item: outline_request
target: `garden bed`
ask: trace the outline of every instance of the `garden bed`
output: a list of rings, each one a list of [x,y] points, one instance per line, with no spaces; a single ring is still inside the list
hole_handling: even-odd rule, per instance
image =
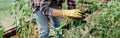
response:
[[[114,1],[110,0],[111,1],[106,0],[102,1],[101,0],[97,0],[97,2],[94,1],[96,0],[89,0],[91,1],[83,0],[85,1],[81,0],[76,0],[77,6],[76,8],[81,10],[83,15],[84,15],[83,18],[75,18],[69,17],[65,18],[67,17],[64,18],[63,16],[60,28],[58,28],[54,29],[58,32],[56,33],[60,33],[60,35],[62,30],[63,38],[115,38],[119,37],[120,33],[119,35],[120,31],[119,29],[120,25],[119,27],[120,23],[120,19],[119,21],[120,17],[119,18],[120,14],[120,10],[117,8],[120,8],[120,7],[117,6],[120,6],[120,3],[119,5],[118,1]],[[13,28],[11,28],[4,33],[4,36],[14,38],[18,37],[27,38],[34,37],[32,38],[37,38],[38,36],[38,25],[37,27],[35,19],[30,20],[26,22],[24,18],[26,17],[24,15],[22,19],[19,19],[19,22],[21,22],[17,24],[19,25],[18,27],[16,26]],[[50,35],[49,33],[50,38],[54,37],[58,36],[53,33],[53,31],[52,24],[51,26],[50,19],[49,21]],[[5,36],[10,33],[14,33],[13,34],[12,36],[7,35],[9,36]],[[25,13],[29,11],[23,11],[24,10],[24,6],[23,5],[22,11],[25,12]],[[67,7],[63,7],[63,9],[65,8]],[[113,8],[114,6],[114,10]],[[29,13],[28,14],[29,16]]]

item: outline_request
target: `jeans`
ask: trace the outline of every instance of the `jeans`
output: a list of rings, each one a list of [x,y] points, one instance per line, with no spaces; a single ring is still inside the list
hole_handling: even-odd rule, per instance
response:
[[[37,25],[38,23],[39,34],[39,38],[49,38],[48,34],[49,36],[49,32],[48,21],[47,16],[43,15],[39,10],[37,11],[35,11],[34,15],[36,19]],[[53,16],[50,16],[50,18],[52,25],[54,29],[60,26],[60,24],[61,18],[56,16],[57,17]],[[60,34],[58,38],[62,38],[62,34],[61,36]]]

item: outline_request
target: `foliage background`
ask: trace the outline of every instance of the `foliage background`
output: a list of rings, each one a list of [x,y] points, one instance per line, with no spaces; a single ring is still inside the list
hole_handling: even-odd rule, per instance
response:
[[[79,9],[88,8],[88,12],[91,13],[91,14],[86,14],[85,15],[86,18],[87,16],[92,15],[89,17],[92,17],[89,19],[95,19],[92,21],[94,21],[91,25],[91,21],[85,22],[84,22],[80,19],[76,19],[66,18],[66,16],[64,20],[62,20],[61,25],[61,26],[55,30],[59,31],[57,32],[61,34],[63,33],[63,37],[66,38],[119,38],[120,36],[120,29],[119,31],[120,25],[120,1],[118,0],[110,0],[106,3],[105,4],[102,0],[102,2],[98,2],[97,0],[76,0],[77,7],[75,8]],[[34,27],[32,26],[36,23],[32,21],[27,22],[25,21],[31,20],[33,17],[34,19],[34,17],[31,10],[29,3],[29,0],[14,0],[14,1],[7,11],[8,12],[10,13],[12,18],[14,18],[14,22],[13,25],[18,26],[17,29],[16,33],[17,32],[19,35],[20,33],[21,38],[28,38],[31,36],[29,35],[34,35],[33,32],[34,32],[32,27]],[[61,9],[67,9],[67,5],[66,4],[68,3],[64,2],[66,3],[63,3],[63,8]],[[92,14],[92,13],[94,13],[98,8],[99,10],[98,14],[99,13],[100,14],[96,15]],[[6,12],[1,10],[0,13],[0,15],[2,15],[6,14]],[[70,29],[62,28],[64,29],[60,29],[66,24],[68,24],[67,28],[68,28]],[[3,31],[3,28],[1,27],[2,25],[0,27],[0,31]],[[2,32],[0,32],[0,38],[2,38]],[[86,2],[89,4],[84,4],[80,2]],[[57,33],[55,33],[55,36],[57,36]],[[83,33],[83,32],[87,32],[84,34]],[[81,31],[82,29],[83,31],[82,33]],[[5,6],[1,7],[2,8]],[[87,31],[86,30],[87,28]]]
[[[96,8],[100,10],[99,11],[98,13],[100,14],[97,15],[91,14],[90,18],[91,17],[90,19],[95,19],[92,21],[94,21],[91,25],[91,21],[86,23],[82,23],[81,21],[83,20],[72,20],[66,21],[66,23],[70,23],[70,27],[71,27],[69,30],[65,29],[65,38],[119,38],[120,34],[119,35],[120,31],[119,29],[120,25],[120,16],[119,18],[120,14],[120,7],[119,6],[120,4],[118,0],[111,0],[106,3],[100,2],[102,3],[98,2],[94,1],[96,0],[90,0],[88,1],[86,0],[86,2],[92,2],[93,4],[88,7],[90,10],[92,14],[94,10],[95,11]],[[79,6],[81,1],[83,0],[79,1],[77,1],[77,3],[78,7],[77,5],[78,9],[80,7],[86,7],[83,5],[84,6]],[[87,31],[85,31],[86,27],[84,26],[88,26],[88,33],[84,35],[83,33]],[[81,27],[84,31],[83,32],[79,32],[81,31]],[[76,22],[73,22],[74,21]]]

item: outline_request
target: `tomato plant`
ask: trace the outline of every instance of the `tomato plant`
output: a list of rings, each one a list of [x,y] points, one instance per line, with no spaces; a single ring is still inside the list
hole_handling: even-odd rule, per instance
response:
[[[13,4],[10,9],[11,9],[11,14],[15,21],[13,25],[16,25],[17,27],[17,31],[15,31],[19,34],[21,34],[19,35],[23,38],[29,38],[27,37],[33,34],[33,28],[34,22],[33,24],[31,19],[33,19],[33,17],[31,9],[29,2],[31,0],[15,0]],[[29,22],[28,23],[28,21],[29,21]]]
[[[119,18],[120,14],[120,9],[119,11],[120,7],[117,6],[120,6],[119,0],[111,0],[105,3],[103,2],[101,3],[92,1],[93,5],[92,3],[90,6],[87,7],[91,10],[89,11],[93,11],[91,12],[97,11],[93,9],[97,9],[96,8],[100,10],[98,15],[92,15],[90,16],[94,18],[90,18],[95,20],[92,21],[95,21],[91,24],[90,22],[84,23],[81,22],[82,20],[77,21],[79,20],[71,20],[67,21],[63,24],[61,25],[67,24],[65,23],[69,23],[70,29],[63,32],[65,33],[64,36],[66,38],[119,38],[120,33],[119,35],[120,31],[119,30],[120,25],[119,27],[120,23],[120,19],[119,21],[120,17]],[[85,31],[86,28],[83,26],[88,26],[88,33],[84,35],[83,35]],[[81,2],[77,2],[77,5],[81,4],[79,3]],[[81,32],[81,28],[82,28],[84,32]],[[77,6],[78,8],[83,6]],[[85,0],[80,0],[83,1]],[[92,0],[88,0],[90,1]]]

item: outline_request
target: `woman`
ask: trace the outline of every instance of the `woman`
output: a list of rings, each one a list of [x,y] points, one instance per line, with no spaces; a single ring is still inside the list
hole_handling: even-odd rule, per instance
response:
[[[50,38],[48,36],[49,32],[48,21],[47,16],[50,16],[50,19],[52,23],[54,29],[60,26],[60,21],[61,21],[59,16],[67,16],[80,18],[81,16],[80,11],[77,9],[75,9],[76,5],[75,4],[75,0],[67,0],[68,5],[68,9],[71,9],[69,10],[63,10],[59,9],[62,7],[62,2],[65,0],[31,0],[30,5],[31,3],[32,9],[32,10],[36,18],[36,21],[38,25],[39,31],[39,38]],[[62,34],[60,34],[58,38],[62,38]]]

